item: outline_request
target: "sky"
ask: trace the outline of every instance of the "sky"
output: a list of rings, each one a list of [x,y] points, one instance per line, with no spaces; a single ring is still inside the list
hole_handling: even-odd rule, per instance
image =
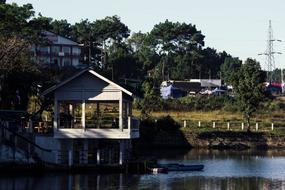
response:
[[[279,39],[284,41],[274,43],[274,50],[284,54],[275,56],[275,65],[279,68],[285,68],[285,13],[284,9],[285,5],[285,0],[186,0],[99,0],[17,0],[7,0],[7,3],[15,2],[20,5],[28,3],[32,4],[36,12],[48,17],[56,19],[65,19],[73,24],[87,18],[91,21],[102,19],[107,16],[118,15],[123,23],[127,25],[132,32],[150,32],[154,25],[163,22],[167,19],[174,22],[183,22],[195,24],[198,30],[201,30],[205,36],[205,46],[214,48],[218,51],[225,51],[235,57],[238,57],[243,60],[247,58],[253,58],[259,61],[264,69],[266,57],[257,55],[266,51],[268,32],[269,20],[272,20],[273,34],[275,39]]]

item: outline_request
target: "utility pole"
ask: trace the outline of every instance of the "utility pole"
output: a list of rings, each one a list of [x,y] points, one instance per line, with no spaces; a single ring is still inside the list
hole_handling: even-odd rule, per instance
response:
[[[273,32],[271,22],[271,20],[269,20],[268,38],[267,43],[267,48],[266,52],[258,54],[259,55],[265,55],[266,57],[267,75],[267,81],[270,83],[277,80],[276,79],[276,78],[273,72],[274,72],[275,68],[275,63],[274,54],[283,54],[280,52],[275,52],[273,47],[273,43],[274,41],[281,42],[281,40],[275,39],[273,37]]]

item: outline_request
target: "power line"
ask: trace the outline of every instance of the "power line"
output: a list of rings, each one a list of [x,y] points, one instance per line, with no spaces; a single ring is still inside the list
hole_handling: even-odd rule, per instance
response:
[[[267,81],[270,83],[274,81],[276,81],[276,77],[273,71],[274,71],[276,67],[275,66],[275,61],[274,54],[281,54],[283,53],[274,51],[273,44],[274,46],[273,42],[282,42],[282,41],[278,39],[274,39],[273,35],[273,31],[271,21],[270,19],[269,21],[268,37],[267,42],[267,48],[266,52],[258,54],[259,55],[265,55],[266,57],[266,62],[265,64],[267,68]]]

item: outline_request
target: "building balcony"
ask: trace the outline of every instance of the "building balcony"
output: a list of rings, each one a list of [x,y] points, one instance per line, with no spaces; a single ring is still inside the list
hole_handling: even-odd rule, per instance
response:
[[[88,128],[84,127],[64,128],[60,128],[54,129],[54,138],[60,138],[58,139],[67,138],[73,138],[104,139],[128,139],[139,138],[139,125],[140,123],[138,119],[133,117],[129,116],[127,120],[127,124],[125,128],[120,127],[116,128]]]

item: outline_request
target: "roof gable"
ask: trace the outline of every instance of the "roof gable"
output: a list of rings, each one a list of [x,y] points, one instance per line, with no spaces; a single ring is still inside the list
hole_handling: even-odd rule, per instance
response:
[[[44,91],[44,92],[41,94],[45,96],[53,92],[59,88],[63,87],[63,86],[68,84],[72,81],[79,77],[88,72],[90,74],[93,76],[94,76],[100,80],[101,80],[106,83],[111,85],[125,93],[130,96],[132,96],[132,93],[124,88],[120,86],[112,81],[104,77],[91,69],[86,69],[82,71],[71,77],[56,85]]]
[[[63,36],[59,35],[49,31],[44,31],[43,34],[44,34],[46,39],[48,39],[51,43],[56,44],[72,45],[78,46],[79,44],[76,42]]]

